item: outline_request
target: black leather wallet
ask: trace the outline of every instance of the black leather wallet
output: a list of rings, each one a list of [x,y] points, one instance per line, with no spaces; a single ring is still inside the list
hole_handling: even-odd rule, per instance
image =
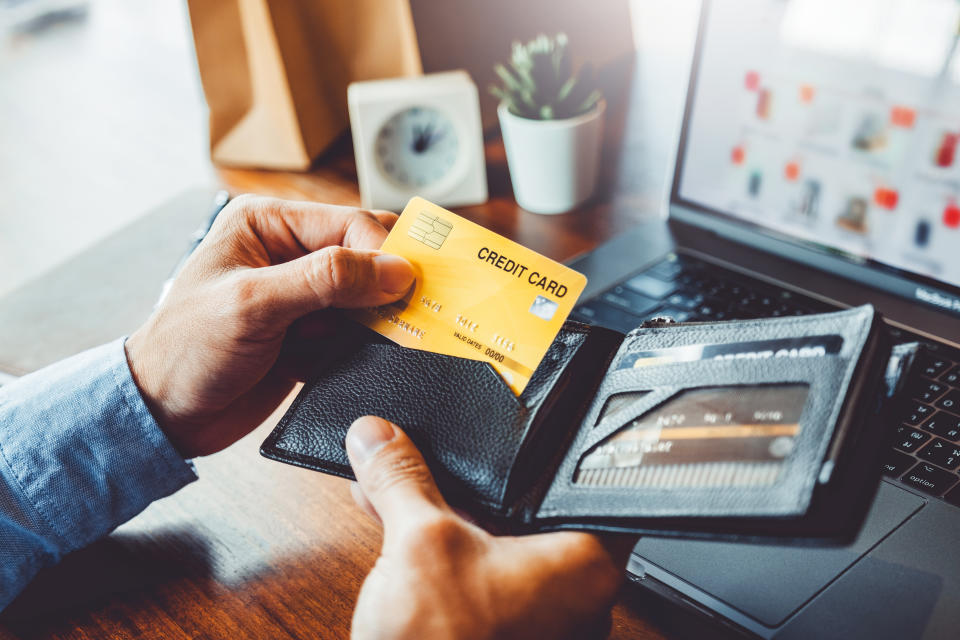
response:
[[[567,321],[522,394],[517,398],[487,363],[403,348],[358,325],[341,335],[260,450],[265,457],[349,478],[353,477],[344,448],[346,430],[357,417],[372,414],[391,420],[405,430],[422,451],[445,496],[452,503],[520,532],[569,528],[744,540],[846,540],[858,530],[879,481],[881,448],[887,445],[878,415],[888,394],[891,350],[882,321],[871,306],[814,316],[724,322],[645,325],[627,334]]]

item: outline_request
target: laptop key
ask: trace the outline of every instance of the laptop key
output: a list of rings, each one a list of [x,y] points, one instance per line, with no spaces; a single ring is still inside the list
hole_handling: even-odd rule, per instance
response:
[[[706,291],[717,289],[721,289],[723,286],[723,282],[715,278],[702,275],[696,282],[695,290]]]
[[[624,283],[627,287],[640,294],[659,300],[665,297],[676,289],[676,285],[672,282],[666,282],[649,276],[644,274],[640,274],[631,278]]]
[[[640,325],[642,321],[640,317],[598,301],[592,301],[581,304],[573,310],[577,317],[586,322],[603,326],[626,332]]]
[[[955,442],[960,440],[960,416],[955,416],[945,412],[936,412],[921,425],[922,429],[929,431],[937,435]]]
[[[682,264],[676,259],[668,259],[662,261],[644,272],[645,274],[666,282],[670,282],[674,280],[679,273],[683,270]]]
[[[951,366],[951,362],[930,352],[922,352],[917,359],[917,364],[922,375],[932,378],[936,378]]]
[[[726,283],[720,282],[702,292],[707,296],[712,297],[728,297],[731,286]]]
[[[957,482],[958,477],[954,474],[925,462],[921,462],[901,477],[901,481],[910,486],[926,493],[939,496]]]
[[[706,319],[714,319],[717,314],[721,312],[721,309],[716,307],[709,304],[705,304],[695,309],[694,312],[697,316]]]
[[[931,415],[935,411],[932,407],[919,403],[912,406],[905,414],[903,421],[911,425],[918,425]]]
[[[942,398],[934,403],[937,408],[957,414],[960,414],[960,390],[955,389],[948,393]]]
[[[946,372],[940,379],[941,381],[954,386],[960,386],[960,365],[958,365]]]
[[[671,318],[676,322],[685,322],[689,320],[693,317],[691,312],[686,310],[670,307],[666,307],[655,312],[651,317],[655,317],[662,316]]]
[[[905,425],[901,425],[895,430],[896,436],[894,447],[904,452],[911,453],[918,449],[922,445],[931,438],[930,434],[922,432]]]
[[[941,396],[947,391],[947,387],[943,384],[923,379],[918,379],[916,383],[910,385],[911,389],[911,397],[925,403],[931,403]]]
[[[887,453],[883,465],[883,473],[888,476],[897,477],[901,475],[909,468],[916,463],[916,459],[911,456],[891,449]]]
[[[939,438],[935,438],[917,453],[918,457],[950,470],[954,469],[960,465],[960,447]]]
[[[773,308],[772,308],[769,314],[772,317],[780,317],[794,315],[796,308],[788,304],[780,303]]]
[[[634,314],[641,316],[652,310],[661,304],[658,300],[644,296],[622,286],[615,286],[601,296],[602,301],[621,307]]]
[[[678,292],[668,297],[665,302],[670,306],[688,310],[688,311],[696,309],[698,305],[702,304],[705,296],[698,294],[693,294],[682,292]]]

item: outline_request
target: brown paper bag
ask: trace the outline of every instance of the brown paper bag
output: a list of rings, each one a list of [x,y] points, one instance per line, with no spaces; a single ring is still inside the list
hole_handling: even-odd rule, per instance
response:
[[[187,0],[201,78],[209,109],[211,155],[216,164],[304,170],[347,126],[346,86],[352,81],[421,73],[421,67],[408,0]]]

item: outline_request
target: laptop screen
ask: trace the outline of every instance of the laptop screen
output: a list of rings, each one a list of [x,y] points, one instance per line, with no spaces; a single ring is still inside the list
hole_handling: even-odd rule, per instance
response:
[[[958,48],[960,5],[956,0],[743,0],[705,5],[671,200],[700,216],[722,219],[736,228],[789,244],[820,259],[810,261],[823,269],[842,261],[885,276],[870,282],[960,314],[960,64]]]

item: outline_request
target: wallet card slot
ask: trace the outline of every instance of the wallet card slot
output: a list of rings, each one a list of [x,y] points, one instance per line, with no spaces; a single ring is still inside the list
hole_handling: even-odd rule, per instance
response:
[[[352,333],[306,384],[289,410],[260,450],[265,456],[350,478],[352,474],[343,444],[347,429],[355,418],[365,415],[379,415],[401,426],[419,447],[448,498],[459,505],[481,505],[503,512],[507,487],[530,436],[539,427],[538,415],[551,412],[551,392],[567,371],[567,366],[597,329],[569,322],[554,341],[523,393],[518,398],[489,363],[411,349],[388,342],[361,328]],[[614,348],[607,349],[607,363]]]
[[[576,485],[635,487],[672,487],[757,486],[773,484],[784,469],[785,458],[793,451],[810,386],[802,382],[783,384],[718,386],[684,390],[670,396],[652,409],[617,427],[616,431],[587,449],[576,467],[574,481]]]
[[[528,412],[488,363],[410,349],[393,344],[361,344],[323,371],[306,388],[262,449],[273,457],[290,457],[290,461],[326,471],[347,477],[353,476],[343,444],[349,425],[363,415],[378,415],[400,426],[420,449],[439,482],[451,494],[467,495],[484,504],[499,505],[507,475],[523,438]]]
[[[840,312],[811,317],[788,317],[773,319],[769,318],[718,323],[682,323],[649,328],[641,327],[628,333],[611,368],[616,371],[623,366],[631,366],[638,353],[648,352],[644,355],[666,356],[667,361],[677,356],[676,350],[704,349],[695,360],[713,359],[718,354],[711,348],[726,345],[755,346],[759,349],[774,348],[787,348],[822,347],[827,355],[836,355],[847,358],[860,354],[873,327],[875,312],[871,306],[866,305]]]
[[[766,377],[769,383],[786,383],[797,381],[797,371],[806,367],[793,359],[773,359],[752,361],[705,361],[672,363],[658,366],[608,372],[590,412],[598,417],[592,427],[584,425],[591,434],[584,436],[584,445],[591,446],[608,436],[624,422],[636,418],[669,397],[682,391],[707,387],[734,386],[742,383],[747,375],[751,381]],[[637,391],[648,393],[620,409],[615,416],[601,420],[598,408],[604,406],[608,399],[617,395]],[[833,363],[829,367],[845,367],[846,360],[838,356],[827,356],[817,361]],[[667,381],[678,381],[671,385]]]
[[[526,410],[525,406],[518,397],[510,388],[504,379],[488,362],[467,359],[463,359],[472,364],[464,365],[469,369],[476,369],[475,375],[477,380],[490,390],[493,395],[492,402],[501,403],[511,405],[521,412]],[[456,358],[456,356],[443,356],[445,357]]]
[[[837,355],[809,359],[790,358],[744,361],[727,360],[677,363],[611,372],[598,394],[536,514],[537,519],[580,517],[627,518],[711,516],[790,516],[801,514],[808,505],[841,403],[836,396],[848,364],[848,360]],[[779,467],[756,465],[756,482],[731,486],[706,484],[692,486],[682,478],[689,477],[689,469],[675,468],[675,484],[643,481],[634,486],[598,486],[576,481],[580,464],[588,454],[634,421],[690,393],[721,389],[768,389],[791,389],[792,397],[802,397],[799,429],[789,443],[791,449]],[[608,398],[626,390],[645,390],[650,392],[614,416],[598,421],[600,411]],[[730,469],[706,465],[702,473],[724,473]]]

